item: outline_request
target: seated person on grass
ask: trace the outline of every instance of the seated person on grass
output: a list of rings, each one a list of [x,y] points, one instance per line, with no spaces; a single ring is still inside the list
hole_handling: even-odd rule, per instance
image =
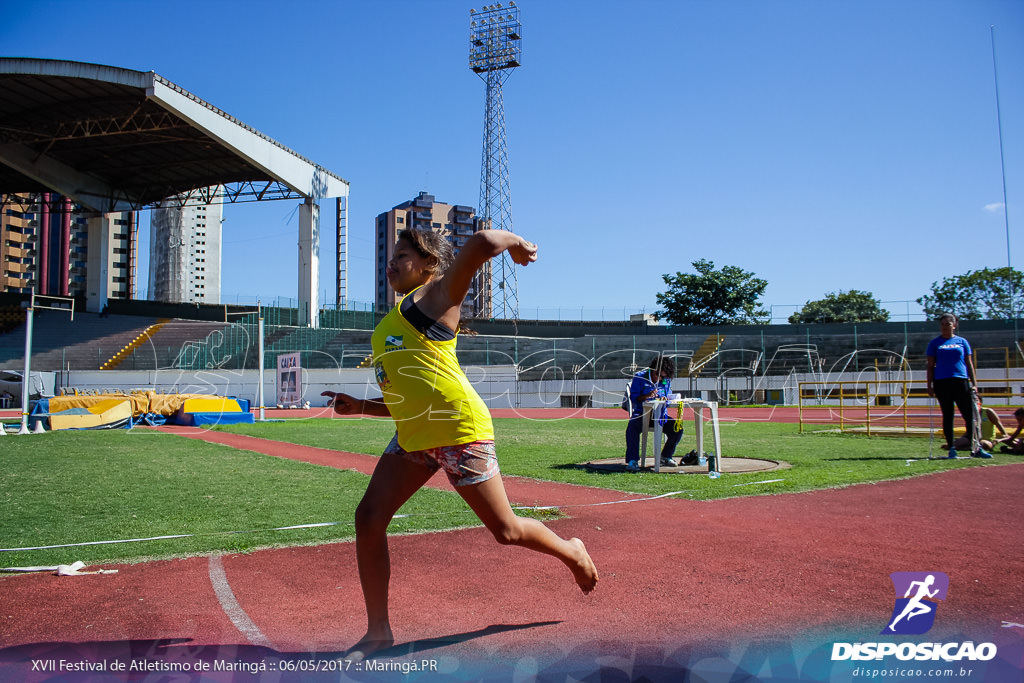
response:
[[[996,411],[991,408],[983,406],[979,397],[978,405],[981,421],[980,428],[981,432],[980,443],[981,448],[989,452],[996,444],[1006,438],[1006,432]],[[954,449],[967,449],[970,445],[970,438],[966,434],[955,439]],[[1024,416],[1024,410],[1021,411]]]
[[[1019,438],[1024,429],[1024,408],[1017,408],[1014,413],[1014,417],[1016,421],[1016,428],[1014,432],[996,440],[1000,445],[1000,451],[1004,453],[1020,454],[1024,454],[1024,438]]]

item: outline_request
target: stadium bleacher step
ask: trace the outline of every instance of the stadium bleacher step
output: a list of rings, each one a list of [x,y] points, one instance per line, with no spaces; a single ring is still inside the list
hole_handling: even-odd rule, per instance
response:
[[[695,375],[711,360],[721,347],[725,337],[718,334],[713,334],[708,336],[698,349],[694,353],[692,359],[682,376],[690,376]]]
[[[111,358],[100,366],[100,370],[110,370],[115,368],[124,360],[134,352],[136,348],[148,341],[159,329],[169,322],[169,319],[161,319],[156,323],[146,328],[141,334],[137,336],[127,345],[119,351]]]

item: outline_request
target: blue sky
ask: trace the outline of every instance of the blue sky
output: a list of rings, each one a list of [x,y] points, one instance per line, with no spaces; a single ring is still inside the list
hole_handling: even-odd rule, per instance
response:
[[[995,29],[1012,264],[1020,270],[1024,247],[1018,227],[1024,207],[1024,3],[1019,0],[522,0],[523,60],[503,89],[515,231],[540,244],[540,260],[517,275],[522,316],[621,319],[624,314],[655,310],[663,273],[688,272],[698,257],[750,270],[770,283],[762,301],[780,323],[799,305],[833,291],[856,289],[871,291],[899,319],[921,319],[915,300],[940,278],[1007,264],[1007,236],[990,26]],[[470,0],[127,1],[1,0],[0,54],[78,60],[158,73],[351,182],[349,297],[360,302],[373,300],[373,217],[425,190],[444,203],[478,204],[484,85],[467,65]],[[222,288],[226,303],[297,295],[297,269],[281,256],[297,249],[295,201],[226,207]],[[333,304],[335,245],[328,229],[321,245],[322,290]]]

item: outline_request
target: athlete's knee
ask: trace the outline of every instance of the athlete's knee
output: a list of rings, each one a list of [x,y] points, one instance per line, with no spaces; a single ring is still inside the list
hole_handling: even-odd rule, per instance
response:
[[[355,512],[355,527],[358,534],[386,531],[392,516],[373,502],[364,498],[358,505]]]
[[[513,518],[513,520],[505,521],[495,524],[489,529],[497,542],[503,545],[516,545],[522,540],[523,534],[519,518]]]

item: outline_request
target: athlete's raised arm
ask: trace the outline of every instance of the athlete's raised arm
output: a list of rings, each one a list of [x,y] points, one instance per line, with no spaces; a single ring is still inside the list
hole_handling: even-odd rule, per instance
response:
[[[429,316],[455,329],[459,322],[461,306],[479,268],[489,260],[507,251],[515,263],[524,266],[537,260],[538,246],[511,232],[503,230],[483,230],[472,235],[460,249],[452,264],[440,278],[425,285],[423,296],[417,301],[420,308]]]

